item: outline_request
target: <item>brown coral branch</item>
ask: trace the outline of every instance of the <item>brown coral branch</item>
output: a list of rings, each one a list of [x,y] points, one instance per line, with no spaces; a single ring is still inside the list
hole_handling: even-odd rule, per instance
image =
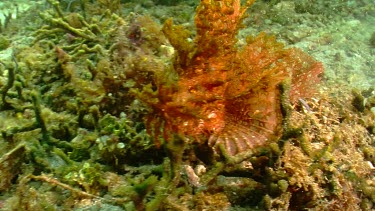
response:
[[[78,189],[72,187],[59,181],[58,180],[48,176],[48,175],[43,174],[39,176],[32,175],[28,176],[32,179],[37,180],[49,183],[53,185],[58,186],[62,188],[70,191],[79,195],[79,196],[93,198],[101,199],[101,197],[94,195]]]
[[[27,176],[32,179],[37,180],[44,182],[46,182],[52,185],[61,187],[62,188],[70,191],[73,193],[77,194],[82,197],[85,197],[99,199],[102,201],[106,201],[119,203],[123,203],[131,200],[124,198],[113,198],[109,199],[103,198],[99,196],[91,194],[86,192],[70,186],[57,180],[57,179],[51,177],[45,174],[43,174],[39,176],[31,175]]]

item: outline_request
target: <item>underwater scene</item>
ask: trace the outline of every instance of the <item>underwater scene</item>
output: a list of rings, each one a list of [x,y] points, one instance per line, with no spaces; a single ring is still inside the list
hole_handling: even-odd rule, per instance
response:
[[[43,211],[47,210],[106,211],[161,210],[184,211],[320,210],[375,210],[375,4],[372,0],[107,0],[0,0],[0,211]]]

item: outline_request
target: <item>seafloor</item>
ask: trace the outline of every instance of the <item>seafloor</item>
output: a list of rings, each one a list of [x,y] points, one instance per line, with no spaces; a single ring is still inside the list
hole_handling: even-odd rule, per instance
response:
[[[188,55],[208,55],[199,46],[193,51],[180,43],[192,43],[197,35],[194,20],[196,8],[201,2],[194,0],[135,0],[131,1],[107,0],[1,0],[0,5],[0,132],[0,210],[320,210],[375,210],[375,5],[373,0],[258,0],[248,9],[237,37],[238,41],[231,49],[242,49],[261,32],[272,35],[287,48],[298,47],[323,64],[324,72],[316,70],[314,78],[303,78],[302,82],[310,85],[298,91],[311,94],[292,101],[285,92],[288,82],[280,82],[280,103],[282,118],[276,138],[254,149],[240,153],[225,153],[225,149],[209,145],[204,134],[193,134],[201,138],[184,137],[189,131],[179,132],[180,125],[168,125],[168,121],[177,123],[179,118],[192,119],[181,114],[191,114],[165,102],[175,102],[162,89],[168,87],[166,80],[159,80],[167,69],[184,69],[182,58],[191,59]],[[170,17],[179,28],[161,27]],[[183,38],[172,35],[186,36],[173,30],[187,29],[191,34]],[[169,81],[178,81],[178,76],[171,73]],[[224,5],[232,0],[212,1]],[[251,64],[268,60],[259,57],[259,61],[254,59]],[[300,69],[307,69],[303,60]],[[320,82],[312,85],[309,80]],[[222,54],[223,60],[229,58]]]

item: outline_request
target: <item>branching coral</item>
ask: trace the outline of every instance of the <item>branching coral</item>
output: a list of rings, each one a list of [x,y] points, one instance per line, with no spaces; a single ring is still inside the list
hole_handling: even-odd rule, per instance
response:
[[[237,40],[236,35],[241,26],[241,22],[247,9],[255,0],[248,0],[246,6],[241,6],[240,0],[203,0],[198,7],[195,19],[197,33],[193,43],[188,41],[190,33],[182,27],[172,25],[172,20],[168,20],[163,27],[163,31],[177,52],[172,70],[156,73],[157,92],[145,88],[140,98],[152,107],[154,112],[150,114],[147,121],[149,130],[156,139],[163,138],[169,142],[176,134],[186,140],[197,140],[204,141],[208,139],[208,144],[218,152],[220,145],[230,155],[251,151],[280,136],[282,116],[280,106],[280,94],[278,86],[286,78],[291,77],[291,91],[293,100],[311,92],[303,85],[309,81],[315,82],[319,80],[318,76],[322,71],[322,66],[309,56],[296,49],[287,49],[272,36],[262,33],[255,37],[248,37],[246,46],[240,49],[236,47]]]

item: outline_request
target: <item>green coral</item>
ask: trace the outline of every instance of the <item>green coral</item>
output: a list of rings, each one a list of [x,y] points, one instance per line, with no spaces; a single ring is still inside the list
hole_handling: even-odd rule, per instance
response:
[[[375,48],[375,32],[373,32],[370,39],[370,43],[369,41],[371,47],[374,48]]]

